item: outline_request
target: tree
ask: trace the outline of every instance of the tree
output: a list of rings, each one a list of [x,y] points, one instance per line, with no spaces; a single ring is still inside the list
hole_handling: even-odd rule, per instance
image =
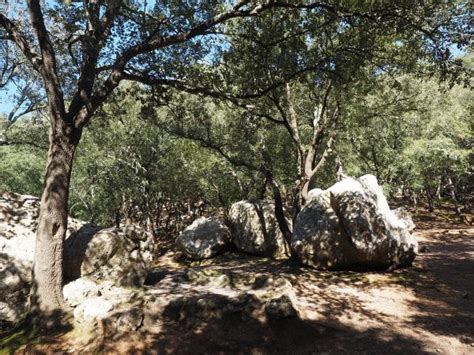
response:
[[[218,96],[256,97],[271,88],[284,84],[301,73],[311,70],[304,61],[294,71],[289,68],[267,85],[257,80],[233,92],[222,94],[226,87],[212,72],[213,64],[203,65],[210,56],[218,57],[218,52],[225,49],[226,45],[214,46],[216,36],[225,33],[226,27],[234,19],[257,18],[269,10],[281,8],[280,15],[295,16],[295,22],[300,20],[298,13],[309,14],[311,18],[322,18],[328,21],[327,31],[345,31],[354,27],[362,27],[360,42],[367,41],[363,36],[375,31],[403,51],[405,42],[407,51],[417,48],[416,54],[429,53],[432,62],[445,63],[450,56],[444,51],[451,41],[451,28],[463,28],[462,17],[457,16],[465,7],[438,1],[430,1],[426,5],[394,4],[385,1],[375,4],[359,5],[353,2],[267,1],[261,2],[240,0],[233,5],[221,1],[201,2],[157,2],[153,9],[145,8],[147,2],[91,0],[57,3],[52,7],[38,0],[28,0],[26,7],[30,24],[23,24],[0,13],[0,25],[7,41],[12,42],[22,54],[23,62],[39,76],[45,93],[50,122],[49,148],[37,235],[34,267],[35,299],[39,312],[51,312],[64,306],[62,291],[62,265],[64,238],[66,232],[69,191],[74,156],[84,128],[123,80],[139,81],[163,91],[170,87],[190,92]],[[306,32],[296,32],[304,39]]]
[[[97,113],[97,119],[91,122],[89,128],[84,133],[75,161],[75,172],[72,178],[70,211],[75,217],[103,225],[139,224],[150,232],[156,234],[175,234],[177,229],[183,226],[180,216],[194,213],[193,205],[219,205],[218,192],[224,198],[234,200],[239,197],[237,191],[229,187],[216,192],[212,185],[220,185],[233,179],[225,175],[222,161],[200,148],[195,143],[169,136],[165,129],[158,129],[149,123],[152,113],[141,103],[146,100],[146,96],[137,90],[138,85],[125,85],[115,92],[108,102]],[[161,112],[163,108],[153,108]],[[171,126],[168,120],[166,127]]]
[[[469,164],[471,145],[470,140],[472,129],[469,118],[472,117],[472,107],[468,106],[472,99],[471,90],[460,85],[450,86],[436,78],[419,78],[409,75],[391,77],[385,75],[378,77],[369,91],[362,95],[357,95],[353,103],[349,104],[348,117],[345,123],[338,150],[352,173],[357,175],[361,170],[373,173],[391,195],[402,191],[410,194],[415,201],[417,195],[424,195],[431,211],[435,200],[439,202],[443,196],[448,197],[457,205],[468,194]]]

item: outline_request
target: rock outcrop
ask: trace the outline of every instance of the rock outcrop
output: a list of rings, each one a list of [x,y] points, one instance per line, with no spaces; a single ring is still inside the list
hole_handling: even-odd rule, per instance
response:
[[[3,329],[7,329],[20,320],[27,309],[31,277],[31,265],[26,264],[18,260],[13,259],[6,254],[0,253],[0,336]]]
[[[111,333],[136,331],[141,325],[143,320],[142,299],[143,295],[140,296],[138,291],[130,288],[124,288],[115,286],[112,282],[108,281],[98,283],[86,278],[80,278],[65,285],[63,289],[63,293],[65,300],[70,306],[74,308],[73,314],[76,325],[86,331],[94,332],[99,323],[102,323]]]
[[[346,178],[326,190],[319,190],[311,191],[309,202],[302,210],[296,219],[292,241],[292,246],[302,262],[307,265],[322,269],[342,269],[355,266],[363,266],[375,268],[389,268],[407,266],[411,264],[417,254],[417,240],[409,233],[410,228],[407,224],[407,218],[401,219],[390,209],[382,190],[374,176],[366,175],[358,179]]]
[[[65,262],[64,266],[66,280],[72,280],[82,276],[86,276],[99,281],[109,280],[117,285],[132,286],[142,285],[146,276],[146,264],[151,259],[153,252],[153,236],[133,226],[103,229],[69,217],[65,248]],[[0,323],[10,324],[19,320],[26,307],[31,280],[31,272],[34,258],[35,238],[40,201],[36,197],[11,193],[1,193],[0,198]]]
[[[289,246],[279,228],[275,215],[275,209],[274,204],[268,201],[260,200],[258,201],[240,201],[232,205],[229,214],[229,219],[233,241],[238,250],[251,254],[269,256],[277,259],[290,257],[290,251]]]
[[[197,219],[180,234],[176,240],[177,247],[188,257],[195,260],[199,260],[213,257],[222,253],[228,250],[231,244],[231,239],[230,232],[226,226],[216,218],[208,218],[202,217]]]
[[[171,272],[151,287],[141,291],[133,289],[114,286],[111,282],[98,283],[85,278],[78,279],[66,285],[63,290],[64,298],[73,309],[74,320],[75,324],[85,336],[96,337],[98,328],[113,336],[124,333],[128,334],[142,327],[159,330],[172,324],[182,328],[197,327],[204,323],[236,316],[240,319],[256,318],[260,320],[299,317],[299,312],[295,292],[290,282],[283,277],[275,277],[264,274],[243,276],[239,273],[220,274],[210,270],[193,270]]]
[[[120,228],[112,228],[100,229],[91,225],[86,225],[78,231],[70,236],[66,241],[64,263],[64,272],[66,280],[72,280],[85,276],[98,281],[110,280],[119,286],[138,286],[143,285],[146,275],[146,264],[139,248],[139,244],[130,239]]]

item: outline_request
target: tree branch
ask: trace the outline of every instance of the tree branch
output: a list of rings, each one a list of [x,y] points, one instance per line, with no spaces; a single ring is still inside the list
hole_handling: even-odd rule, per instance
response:
[[[40,0],[28,0],[28,5],[32,27],[37,37],[40,48],[42,59],[42,63],[39,67],[39,71],[43,78],[48,98],[50,112],[54,121],[66,118],[65,112],[64,99],[60,81],[57,72],[57,68],[55,52],[50,38],[44,22],[43,14],[41,9]]]
[[[14,42],[21,51],[26,58],[32,65],[35,70],[39,71],[39,67],[41,63],[41,57],[33,51],[25,37],[20,31],[14,23],[2,14],[0,12],[0,25],[9,35],[8,39]]]

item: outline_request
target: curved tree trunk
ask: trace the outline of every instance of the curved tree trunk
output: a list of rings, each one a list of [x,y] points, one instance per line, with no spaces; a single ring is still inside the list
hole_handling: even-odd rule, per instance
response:
[[[63,260],[64,242],[67,228],[68,206],[69,188],[74,154],[81,135],[81,130],[72,128],[61,122],[54,125],[50,133],[50,142],[44,186],[41,201],[35,248],[34,267],[34,281],[32,297],[32,312],[47,315],[64,308],[64,303],[62,291],[63,281]]]

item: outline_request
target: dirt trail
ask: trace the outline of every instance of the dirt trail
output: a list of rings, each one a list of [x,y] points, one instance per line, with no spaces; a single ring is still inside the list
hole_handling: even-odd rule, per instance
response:
[[[303,282],[299,289],[304,311],[303,318],[346,327],[359,332],[358,341],[349,340],[341,345],[341,352],[353,350],[359,352],[377,353],[378,348],[403,353],[418,352],[452,354],[474,354],[474,229],[436,229],[417,231],[417,236],[423,251],[418,257],[412,268],[389,273],[348,274],[341,277],[332,277],[327,281]]]

